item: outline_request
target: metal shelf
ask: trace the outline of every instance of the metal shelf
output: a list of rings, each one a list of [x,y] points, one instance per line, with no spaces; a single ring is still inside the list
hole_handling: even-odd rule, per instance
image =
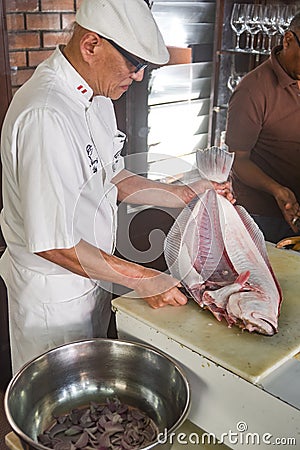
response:
[[[262,55],[267,56],[271,53],[268,51],[264,50],[260,50],[250,51],[246,49],[243,49],[237,50],[233,48],[231,49],[221,49],[216,52],[218,56],[219,55],[225,54],[229,53],[234,54],[247,54],[251,56]]]
[[[222,111],[227,111],[228,107],[228,104],[225,104],[221,105],[217,105],[213,107],[213,111],[216,113],[218,113]]]
[[[228,80],[231,74],[235,73],[244,75],[259,65],[268,58],[270,53],[263,48],[258,47],[258,50],[250,51],[246,48],[246,40],[244,34],[240,44],[240,50],[234,49],[235,41],[233,31],[230,25],[230,17],[235,0],[216,0],[216,14],[214,40],[213,74],[211,96],[211,109],[208,137],[208,145],[219,145],[222,131],[226,130],[226,115],[227,107],[225,106],[229,101],[231,92],[228,86]],[[264,0],[264,3],[271,3],[271,0]],[[256,3],[250,0],[246,3]],[[285,3],[282,0],[277,3]],[[242,0],[237,1],[242,4]]]

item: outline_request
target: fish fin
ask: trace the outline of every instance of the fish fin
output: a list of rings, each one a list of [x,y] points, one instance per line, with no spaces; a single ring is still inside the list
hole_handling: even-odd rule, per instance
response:
[[[245,285],[248,280],[250,276],[250,271],[245,271],[238,275],[238,276],[235,281],[235,283],[240,284],[242,288]]]
[[[200,283],[202,281],[200,276],[193,267],[195,258],[192,243],[189,247],[185,241],[185,236],[190,230],[190,222],[195,222],[195,218],[192,216],[192,212],[188,204],[179,215],[168,233],[164,243],[164,254],[168,268],[172,276],[180,280],[186,280],[187,277],[186,285],[190,285]]]
[[[279,295],[279,300],[278,315],[280,311],[280,307],[282,300],[282,291],[278,281],[275,275],[268,256],[265,239],[262,232],[256,223],[246,210],[242,206],[238,205],[235,208],[244,224],[251,237],[257,248],[264,260],[273,278],[277,288]]]
[[[235,208],[239,215],[243,223],[260,253],[264,259],[269,268],[270,264],[267,252],[264,235],[261,230],[257,224],[244,207],[240,205],[236,205]]]
[[[196,156],[197,166],[202,178],[203,178],[220,183],[227,181],[230,173],[234,158],[234,153],[226,151],[225,149],[215,146],[201,150],[197,150]]]

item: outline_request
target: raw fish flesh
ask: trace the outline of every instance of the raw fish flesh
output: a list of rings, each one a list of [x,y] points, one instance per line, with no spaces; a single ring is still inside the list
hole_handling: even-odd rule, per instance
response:
[[[256,332],[266,335],[272,335],[278,331],[278,320],[282,298],[280,286],[274,274],[269,261],[263,234],[246,210],[241,206],[235,206],[213,189],[208,189],[192,201],[179,215],[167,236],[164,251],[167,264],[171,274],[180,280],[192,297],[200,306],[210,310],[217,320],[225,319],[229,327],[236,325],[251,332]],[[197,159],[199,166],[209,180],[220,182],[227,181],[233,161],[233,154],[215,147],[201,151]]]

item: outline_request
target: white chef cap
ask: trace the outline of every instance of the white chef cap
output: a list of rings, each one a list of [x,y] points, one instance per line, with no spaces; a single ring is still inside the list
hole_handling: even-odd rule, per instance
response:
[[[121,47],[136,56],[149,62],[156,64],[164,64],[168,62],[169,58],[169,54],[157,25],[149,8],[145,0],[83,0],[79,9],[76,15],[76,22],[83,27],[115,42]]]

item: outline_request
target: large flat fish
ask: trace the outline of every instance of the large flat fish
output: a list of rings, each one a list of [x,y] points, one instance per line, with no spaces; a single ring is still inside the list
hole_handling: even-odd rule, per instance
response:
[[[217,320],[225,319],[229,327],[236,325],[251,332],[256,332],[267,335],[272,335],[278,331],[278,320],[282,298],[280,286],[274,274],[268,258],[264,237],[257,225],[243,207],[233,205],[213,189],[208,189],[192,201],[179,215],[166,238],[164,252],[167,264],[171,274],[180,280],[193,298],[200,306],[210,310]],[[230,172],[233,155],[214,147],[201,152],[198,163],[209,180],[221,182],[226,180]]]

